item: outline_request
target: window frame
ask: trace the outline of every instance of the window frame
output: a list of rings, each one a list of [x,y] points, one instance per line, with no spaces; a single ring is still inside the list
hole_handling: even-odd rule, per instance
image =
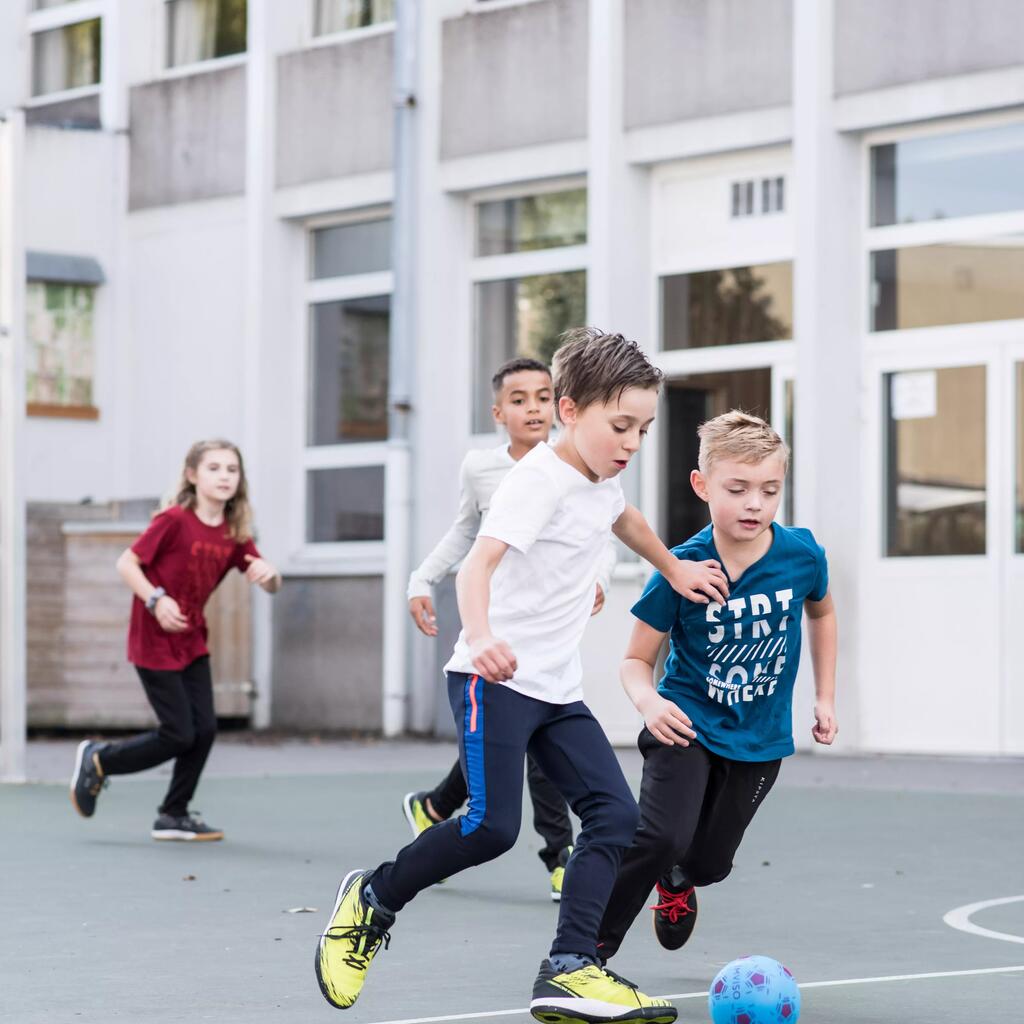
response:
[[[350,42],[381,35],[393,33],[396,27],[395,19],[379,22],[366,26],[321,34],[317,34],[315,30],[317,17],[317,9],[319,0],[309,0],[308,15],[309,20],[305,48],[311,48],[336,45],[341,42]]]
[[[69,0],[64,4],[56,7],[28,12],[26,25],[29,38],[28,59],[25,63],[24,106],[29,109],[101,95],[103,88],[104,77],[103,56],[103,39],[107,12],[105,0]],[[100,19],[101,47],[100,81],[90,85],[65,89],[33,96],[34,54],[34,37],[45,32],[97,19]]]
[[[312,279],[313,233],[317,229],[393,217],[390,204],[380,204],[326,215],[306,218],[303,222],[304,244],[301,345],[297,346],[295,384],[292,400],[296,413],[293,426],[297,457],[290,498],[291,565],[297,575],[382,575],[386,569],[387,491],[393,485],[387,459],[389,440],[313,445],[309,443],[308,426],[312,345],[312,307],[316,304],[385,295],[391,298],[394,290],[394,275],[392,270],[317,279]],[[384,538],[380,540],[320,542],[309,541],[307,534],[308,500],[308,472],[312,470],[353,468],[380,467],[384,473]]]
[[[169,63],[169,52],[170,36],[169,23],[170,5],[174,0],[159,0],[163,14],[158,32],[160,49],[159,71],[156,77],[161,80],[192,76],[196,74],[216,71],[247,64],[249,53],[249,22],[247,9],[246,30],[246,49],[240,52],[176,65]]]
[[[474,421],[478,382],[478,345],[476,315],[476,288],[478,284],[551,274],[578,272],[589,274],[590,266],[589,241],[582,244],[476,257],[477,221],[477,207],[483,203],[529,197],[588,188],[586,177],[572,176],[527,183],[519,183],[469,192],[466,197],[469,209],[466,225],[465,251],[469,254],[467,262],[471,312],[470,383],[469,393],[471,397],[469,426],[471,447],[484,447],[497,444],[502,435],[497,428],[487,431],[476,431]],[[533,0],[513,0],[510,6]]]

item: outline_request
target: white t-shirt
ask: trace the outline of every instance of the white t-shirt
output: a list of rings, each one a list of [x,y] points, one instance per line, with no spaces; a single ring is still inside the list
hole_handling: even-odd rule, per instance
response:
[[[491,579],[489,617],[492,634],[510,645],[518,663],[514,678],[504,684],[526,695],[557,705],[582,699],[582,672],[578,648],[594,603],[595,583],[611,537],[611,528],[626,506],[618,478],[593,483],[561,459],[547,443],[541,443],[519,461],[498,487],[479,535],[494,538],[510,545]],[[475,673],[463,630],[445,670]]]
[[[431,596],[433,588],[465,557],[475,540],[482,521],[488,512],[492,498],[499,484],[516,464],[509,453],[508,443],[491,448],[470,450],[465,456],[460,471],[460,500],[457,515],[449,529],[423,561],[410,575],[407,590],[407,598]],[[606,547],[596,581],[604,593],[608,593],[611,575],[616,561],[615,546],[610,542]]]

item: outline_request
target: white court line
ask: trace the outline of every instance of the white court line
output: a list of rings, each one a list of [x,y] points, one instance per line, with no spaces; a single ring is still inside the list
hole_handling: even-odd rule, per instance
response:
[[[1024,895],[1014,896],[983,901],[953,909],[943,916],[943,921],[951,927],[972,934],[1014,943],[1024,944],[1024,937],[1008,933],[1004,933],[984,928],[972,923],[970,919],[974,914],[988,908],[1018,902],[1024,902]]]
[[[850,985],[984,975],[1015,972],[1024,972],[1024,965],[1003,967],[884,976],[800,983],[799,988],[804,989],[834,987]],[[442,1022],[470,1020],[484,1018],[528,1014],[529,1008],[510,1009],[427,1017],[412,1018],[375,1022],[373,1024],[438,1024]],[[696,992],[671,994],[659,997],[664,999],[677,1000],[707,998],[707,989]]]

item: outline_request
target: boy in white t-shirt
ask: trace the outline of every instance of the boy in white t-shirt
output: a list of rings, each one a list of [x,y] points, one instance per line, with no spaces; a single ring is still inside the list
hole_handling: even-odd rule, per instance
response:
[[[599,965],[596,935],[624,850],[631,844],[638,820],[636,804],[604,732],[583,701],[579,643],[593,606],[595,578],[611,533],[655,566],[675,590],[694,601],[725,600],[726,581],[717,562],[681,562],[664,547],[637,509],[627,505],[617,478],[634,456],[654,417],[661,376],[634,342],[586,328],[568,332],[554,360],[555,395],[564,429],[554,447],[539,443],[507,475],[493,496],[490,513],[456,579],[463,629],[446,669],[470,799],[468,813],[426,830],[388,862],[371,871],[352,870],[343,879],[314,963],[324,999],[342,1009],[356,1001],[368,968],[399,911],[420,891],[463,869],[493,859],[512,847],[519,832],[524,758],[528,751],[580,818],[582,827],[565,878],[556,936],[532,989],[531,1013],[543,1022],[672,1022],[677,1012],[669,1002],[650,998]]]
[[[502,364],[491,378],[494,397],[492,412],[496,424],[506,430],[507,441],[495,447],[471,450],[465,455],[460,472],[460,501],[457,516],[444,536],[410,575],[407,592],[410,613],[418,629],[429,638],[438,634],[431,592],[468,553],[489,510],[494,491],[516,463],[541,442],[547,442],[554,420],[554,390],[549,367],[535,359],[517,357]],[[573,838],[572,825],[566,800],[546,778],[532,757],[527,757],[527,782],[533,809],[533,825],[545,843],[538,854],[549,872],[551,900],[560,902],[565,866],[572,851]],[[403,811],[415,837],[425,829],[452,816],[468,800],[468,788],[459,758],[448,773],[433,789],[408,792],[403,799]],[[615,561],[615,545],[609,543],[596,580],[593,615],[602,607]]]

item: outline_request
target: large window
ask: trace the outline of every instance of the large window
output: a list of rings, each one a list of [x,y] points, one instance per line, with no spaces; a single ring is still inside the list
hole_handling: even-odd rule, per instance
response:
[[[661,278],[661,314],[662,348],[672,350],[789,339],[792,335],[792,262],[781,262],[665,276]]]
[[[247,48],[247,0],[165,0],[167,16],[167,66],[172,67],[186,65],[245,52]]]
[[[473,430],[479,434],[493,431],[490,379],[498,365],[515,356],[531,356],[549,364],[563,332],[586,323],[586,191],[578,188],[479,202],[475,209],[475,258],[472,264],[475,294],[475,368]]]
[[[871,253],[872,297],[872,330],[879,331],[961,323],[1024,318],[1024,236],[1017,235],[977,242],[953,242],[877,251]]]
[[[312,228],[309,235],[309,338],[306,362],[305,485],[305,541],[311,545],[380,540],[384,538],[385,445],[388,435],[388,394],[391,273],[390,268],[391,219],[383,214],[370,214]]]
[[[1024,209],[1024,125],[1019,123],[947,134],[920,137],[872,147],[872,227]]]
[[[33,33],[32,38],[32,96],[42,96],[97,85],[101,82],[101,19],[95,18]]]
[[[326,35],[388,22],[394,19],[394,0],[316,0],[314,31],[315,35]]]
[[[30,281],[26,291],[27,333],[27,363],[26,396],[29,414],[95,418],[93,384],[95,287],[55,282]]]
[[[986,370],[982,365],[891,373],[885,376],[886,469],[885,482],[887,525],[885,551],[888,556],[924,556],[985,554],[986,548]]]

